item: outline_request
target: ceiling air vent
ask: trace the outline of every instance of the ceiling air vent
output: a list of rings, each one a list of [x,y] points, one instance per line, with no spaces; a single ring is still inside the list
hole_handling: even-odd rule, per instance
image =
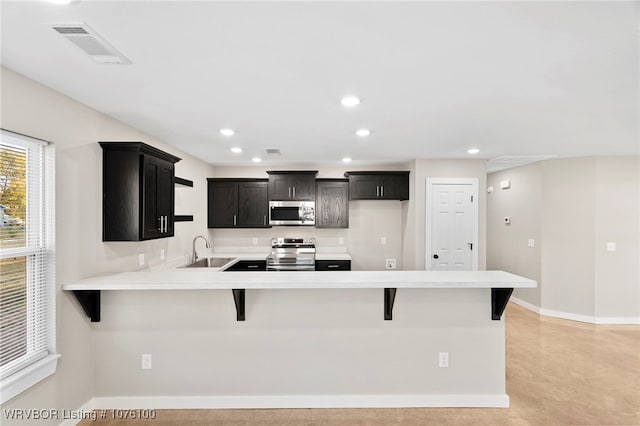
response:
[[[92,58],[96,63],[103,64],[130,64],[131,62],[85,23],[57,23],[50,25],[54,30],[79,48]]]
[[[281,155],[281,153],[279,149],[275,148],[266,148],[265,151],[267,155]]]

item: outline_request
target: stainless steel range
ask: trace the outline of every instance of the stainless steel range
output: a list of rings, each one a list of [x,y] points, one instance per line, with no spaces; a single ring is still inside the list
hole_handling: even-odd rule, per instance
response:
[[[272,238],[272,252],[267,258],[267,270],[282,271],[310,271],[315,270],[315,255],[316,251],[314,238]]]

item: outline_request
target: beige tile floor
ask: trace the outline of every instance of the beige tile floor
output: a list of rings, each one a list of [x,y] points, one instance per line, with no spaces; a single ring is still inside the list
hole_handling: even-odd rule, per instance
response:
[[[271,425],[275,426],[356,425],[388,426],[397,425],[640,425],[640,326],[616,326],[594,325],[540,316],[511,303],[506,313],[507,391],[512,405],[507,409],[414,408],[408,409],[291,409],[257,410],[159,410],[154,421],[82,421],[81,426],[100,425],[158,426],[163,425]]]

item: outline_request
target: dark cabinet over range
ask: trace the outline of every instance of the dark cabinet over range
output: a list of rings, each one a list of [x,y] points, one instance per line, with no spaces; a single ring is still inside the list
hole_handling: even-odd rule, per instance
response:
[[[346,179],[316,179],[316,228],[349,228],[349,181]]]
[[[99,142],[103,150],[103,241],[138,241],[174,236],[174,165],[181,159],[142,142]]]
[[[349,200],[409,200],[409,171],[350,171],[345,173],[345,177],[349,178]]]
[[[208,178],[208,228],[256,228],[269,227],[268,194],[268,179],[224,179]]]
[[[316,195],[316,177],[317,171],[267,171],[269,178],[269,201],[315,201]]]

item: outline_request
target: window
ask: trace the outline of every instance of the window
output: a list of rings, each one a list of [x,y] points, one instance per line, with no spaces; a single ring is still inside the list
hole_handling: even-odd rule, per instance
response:
[[[55,352],[55,285],[53,272],[54,214],[53,191],[53,148],[45,142],[3,130],[0,134],[0,382],[0,404],[6,401],[54,372],[58,356]]]

